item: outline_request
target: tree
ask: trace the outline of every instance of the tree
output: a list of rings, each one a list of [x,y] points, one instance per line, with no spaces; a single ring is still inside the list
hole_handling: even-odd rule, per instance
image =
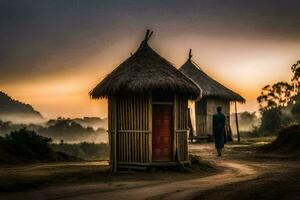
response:
[[[265,110],[262,114],[261,122],[261,126],[259,128],[259,133],[265,135],[269,135],[274,134],[281,128],[282,124],[282,113],[280,109],[278,108],[272,108],[274,109]]]
[[[259,129],[259,132],[264,134],[269,133],[275,133],[280,128],[294,122],[300,122],[300,64],[300,60],[293,64],[291,68],[293,75],[291,80],[292,84],[285,82],[279,82],[273,85],[267,85],[263,87],[260,95],[257,99],[262,117],[261,120],[261,125]]]
[[[293,86],[286,82],[279,82],[271,86],[272,85],[268,85],[262,88],[261,95],[257,99],[260,107],[260,111],[262,116],[261,121],[261,125],[258,131],[262,134],[273,134],[277,132],[283,125],[290,123],[290,117],[283,114],[282,109],[286,107],[291,101],[293,94]]]
[[[263,111],[269,110],[274,108],[278,108],[287,106],[290,101],[292,96],[293,86],[286,82],[279,82],[275,84],[271,86],[272,85],[266,85],[266,86],[262,88],[261,94],[257,99],[258,102],[260,107],[260,111],[265,112]]]
[[[291,105],[291,112],[293,116],[293,118],[296,123],[300,123],[300,94],[298,93],[295,97],[294,95]]]
[[[293,73],[292,82],[293,83],[294,89],[297,95],[300,91],[300,60],[299,60],[294,64],[292,65],[291,69]]]

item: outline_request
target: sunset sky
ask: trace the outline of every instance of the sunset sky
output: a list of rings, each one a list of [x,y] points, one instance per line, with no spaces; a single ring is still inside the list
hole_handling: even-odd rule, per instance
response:
[[[48,118],[58,117],[107,116],[106,100],[97,101],[89,99],[88,92],[110,72],[135,51],[143,37],[147,28],[153,30],[154,34],[150,41],[150,45],[159,53],[178,68],[187,60],[189,48],[193,49],[193,59],[209,75],[246,98],[247,103],[239,106],[240,111],[247,110],[253,111],[257,109],[256,98],[264,85],[273,83],[277,81],[289,81],[291,77],[290,66],[300,58],[300,0],[195,0],[191,1],[161,0],[144,1],[62,0],[13,0],[0,0],[0,90],[5,92],[14,98],[30,104]]]

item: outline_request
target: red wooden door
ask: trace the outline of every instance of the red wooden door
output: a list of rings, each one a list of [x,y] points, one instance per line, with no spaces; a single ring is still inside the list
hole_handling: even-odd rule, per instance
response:
[[[152,120],[153,125],[152,146],[152,156],[153,161],[168,161],[172,160],[172,140],[171,136],[173,112],[172,106],[166,105],[153,105],[153,122]]]

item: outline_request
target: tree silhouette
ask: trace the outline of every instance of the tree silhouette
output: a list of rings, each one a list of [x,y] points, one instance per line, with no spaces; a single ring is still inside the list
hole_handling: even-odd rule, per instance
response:
[[[266,86],[262,88],[261,94],[257,99],[258,102],[260,107],[260,111],[265,112],[263,111],[269,110],[274,108],[278,108],[287,106],[290,101],[292,96],[293,86],[286,82],[279,82],[275,84],[271,86],[272,85],[266,85]]]
[[[291,69],[293,73],[292,82],[296,93],[298,94],[300,91],[300,60],[299,60],[294,64],[292,65]]]

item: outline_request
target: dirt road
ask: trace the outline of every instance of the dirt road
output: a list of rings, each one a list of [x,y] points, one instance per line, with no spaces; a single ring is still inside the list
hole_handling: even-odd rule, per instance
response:
[[[0,195],[0,199],[16,199],[25,200],[23,199],[48,200],[60,199],[67,200],[87,200],[134,199],[197,199],[206,192],[225,185],[236,184],[247,181],[255,180],[260,176],[272,170],[280,169],[281,162],[266,162],[262,163],[255,161],[251,161],[239,159],[239,158],[247,156],[247,152],[241,153],[238,156],[233,154],[239,153],[232,150],[232,147],[225,150],[223,158],[216,157],[212,144],[204,144],[202,145],[190,145],[190,152],[193,154],[202,156],[202,158],[211,162],[218,167],[222,169],[219,173],[207,176],[199,176],[199,174],[192,175],[188,174],[185,178],[184,175],[169,178],[172,174],[161,175],[167,177],[158,179],[150,177],[131,180],[126,180],[118,179],[114,181],[98,183],[87,183],[81,184],[50,187],[34,191],[10,194],[3,196]],[[218,199],[215,195],[212,199]]]

